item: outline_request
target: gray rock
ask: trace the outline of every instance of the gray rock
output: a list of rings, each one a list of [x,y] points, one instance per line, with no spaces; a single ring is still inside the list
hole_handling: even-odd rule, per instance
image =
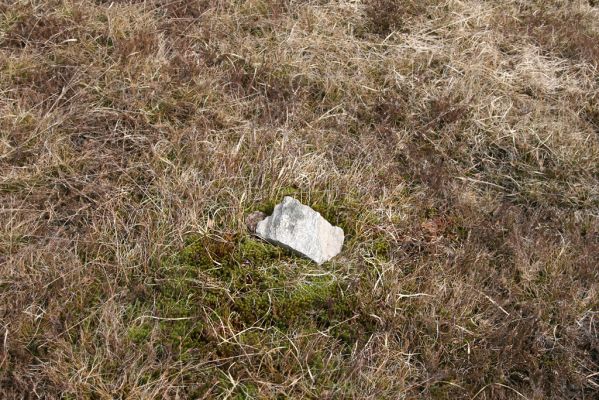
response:
[[[258,236],[271,243],[291,250],[320,264],[329,260],[340,252],[344,241],[344,231],[339,227],[333,226],[318,213],[308,206],[301,204],[297,199],[286,196],[281,204],[276,205],[272,215],[258,223],[256,232]]]
[[[255,233],[257,228],[257,224],[261,221],[265,219],[267,217],[266,214],[260,211],[255,211],[248,215],[245,220],[246,226],[250,232]]]

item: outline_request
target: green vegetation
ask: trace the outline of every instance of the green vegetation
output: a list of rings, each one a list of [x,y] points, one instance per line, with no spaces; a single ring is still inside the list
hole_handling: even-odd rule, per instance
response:
[[[361,315],[354,292],[348,291],[347,282],[340,281],[333,272],[324,270],[315,275],[307,261],[299,260],[289,263],[282,251],[272,246],[248,237],[240,237],[231,242],[222,242],[215,238],[200,237],[192,240],[174,260],[159,270],[157,292],[150,302],[154,312],[166,320],[159,324],[163,335],[161,342],[178,342],[183,351],[210,344],[215,339],[206,334],[206,322],[198,323],[206,318],[215,323],[226,320],[234,330],[242,331],[253,328],[275,329],[281,333],[304,332],[310,334],[321,331],[328,331],[334,338],[343,339],[350,345],[360,339],[365,340],[370,325],[369,316]],[[143,325],[134,334],[136,339],[141,336],[140,330],[147,335],[147,325]]]
[[[349,357],[355,345],[367,341],[376,324],[359,300],[356,282],[350,282],[333,270],[314,269],[314,265],[252,237],[240,235],[226,241],[221,238],[205,235],[190,237],[181,252],[164,263],[156,272],[154,283],[146,285],[153,289],[135,300],[128,316],[130,323],[127,336],[131,344],[140,348],[154,347],[153,351],[190,362],[197,360],[198,354],[208,355],[215,361],[224,360],[218,368],[224,373],[236,363],[229,361],[248,349],[266,351],[271,348],[292,350],[289,339],[325,335],[331,346],[337,348],[341,357]],[[306,360],[313,375],[321,373],[327,364],[320,355],[316,354]],[[243,398],[256,391],[254,384],[235,386],[234,392]],[[225,380],[214,390],[226,394],[229,381]],[[240,332],[231,338],[229,332]]]

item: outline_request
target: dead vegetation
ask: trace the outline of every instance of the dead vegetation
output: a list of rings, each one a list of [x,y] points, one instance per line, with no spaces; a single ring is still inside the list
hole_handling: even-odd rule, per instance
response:
[[[271,398],[592,399],[599,391],[599,337],[597,333],[599,234],[599,7],[591,1],[312,1],[276,0],[220,1],[45,1],[0,2],[0,257],[0,398]],[[245,216],[253,210],[267,211],[286,194],[296,196],[345,229],[348,238],[342,255],[320,268],[255,240],[245,231]]]

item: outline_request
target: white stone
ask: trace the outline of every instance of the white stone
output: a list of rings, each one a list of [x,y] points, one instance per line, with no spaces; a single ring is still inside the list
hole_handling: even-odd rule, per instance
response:
[[[272,215],[258,223],[256,230],[258,236],[271,243],[291,250],[320,264],[329,260],[340,252],[344,241],[344,231],[339,227],[333,226],[318,213],[308,206],[301,204],[297,199],[286,196],[281,204],[276,205]]]

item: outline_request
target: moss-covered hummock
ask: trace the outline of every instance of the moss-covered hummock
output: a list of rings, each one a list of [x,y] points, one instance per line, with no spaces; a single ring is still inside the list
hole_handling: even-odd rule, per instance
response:
[[[181,252],[160,268],[154,287],[154,294],[137,307],[138,312],[151,313],[156,319],[139,321],[129,329],[130,340],[138,345],[150,339],[152,330],[157,330],[160,343],[169,347],[170,351],[186,352],[213,351],[220,357],[233,356],[237,350],[222,338],[215,327],[230,326],[237,332],[255,328],[274,332],[281,337],[294,334],[313,334],[324,331],[348,349],[364,338],[370,328],[370,319],[361,312],[356,296],[349,288],[350,283],[325,269],[316,271],[309,261],[297,258],[274,246],[247,236],[236,236],[227,240],[211,236],[200,236],[189,239]],[[242,343],[256,346],[256,339],[246,334],[235,338]]]

